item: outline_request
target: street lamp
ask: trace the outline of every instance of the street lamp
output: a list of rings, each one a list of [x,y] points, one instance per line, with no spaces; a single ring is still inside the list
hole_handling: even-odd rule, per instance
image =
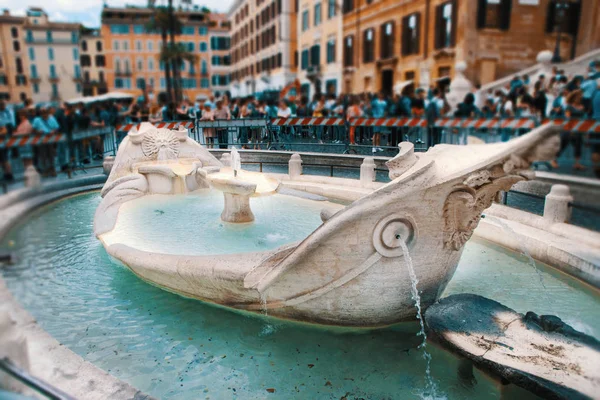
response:
[[[557,29],[557,34],[555,47],[553,56],[550,62],[556,63],[560,63],[562,60],[560,54],[560,44],[561,38],[562,28],[567,8],[568,10],[569,5],[568,1],[562,0],[557,0],[555,4],[555,20],[558,26]]]

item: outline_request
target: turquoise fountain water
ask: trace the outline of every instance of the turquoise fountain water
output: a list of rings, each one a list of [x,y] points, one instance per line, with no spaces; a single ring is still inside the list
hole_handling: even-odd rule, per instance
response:
[[[16,264],[1,270],[7,285],[17,299],[37,320],[39,324],[63,344],[89,361],[153,396],[165,399],[289,399],[324,398],[407,399],[424,397],[427,393],[426,362],[420,349],[419,324],[411,323],[375,331],[360,331],[320,328],[241,314],[177,296],[147,284],[110,258],[92,233],[93,214],[99,202],[98,192],[67,199],[40,210],[8,234],[1,246],[6,249],[10,240],[15,241]],[[471,240],[467,245],[457,271],[444,295],[469,292],[489,297],[521,312],[532,310],[542,314],[558,310],[560,317],[579,329],[600,337],[600,300],[597,292],[557,271],[538,263],[545,285],[552,295],[553,305],[547,304],[538,278],[523,256],[482,241]],[[475,372],[476,385],[467,384],[458,376],[459,360],[439,347],[427,345],[432,358],[431,374],[437,387],[437,395],[452,399],[491,399],[501,397],[497,386],[483,374]],[[148,203],[146,210],[157,217],[147,219],[145,228],[135,231],[146,247],[163,246],[158,242],[169,238],[148,231],[160,228],[175,232],[193,232],[185,237],[186,250],[201,253],[199,236],[203,221],[198,219],[199,210],[186,213],[184,201],[172,210]],[[318,226],[320,205],[310,214],[308,205],[301,222],[288,215],[277,224],[305,223],[308,217]],[[263,248],[268,241],[249,240],[229,243],[231,250]],[[290,211],[265,202],[266,216]],[[285,228],[273,226],[282,235],[287,234]],[[273,329],[265,331],[265,324],[273,325]],[[174,219],[182,228],[172,227]],[[257,204],[267,199],[253,199]],[[291,236],[280,241],[296,240]],[[217,243],[215,248],[227,248]]]

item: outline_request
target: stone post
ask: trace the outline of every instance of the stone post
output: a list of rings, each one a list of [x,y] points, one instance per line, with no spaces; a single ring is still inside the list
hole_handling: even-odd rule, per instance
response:
[[[373,182],[376,178],[375,171],[375,163],[373,157],[365,157],[363,162],[360,168],[360,182],[363,187],[367,186]]]
[[[302,161],[300,156],[298,153],[294,153],[291,157],[289,161],[288,172],[290,179],[294,179],[302,175]]]
[[[220,160],[224,167],[231,167],[231,154],[229,153],[223,153]]]
[[[569,204],[573,201],[573,197],[571,195],[568,185],[556,184],[551,187],[551,191],[545,198],[544,210],[543,217],[553,222],[562,223],[569,222],[571,214],[571,208]]]
[[[110,175],[112,169],[114,164],[115,158],[114,156],[107,156],[104,158],[103,165],[103,171],[106,176]]]
[[[462,102],[464,98],[472,89],[472,85],[470,81],[464,76],[464,72],[467,68],[467,64],[463,61],[458,61],[455,66],[455,73],[454,77],[450,83],[449,92],[447,96],[447,100],[453,112],[457,108],[458,104]]]
[[[37,171],[34,166],[30,165],[31,166],[28,166],[24,174],[25,178],[25,186],[28,188],[32,188],[39,187],[41,184],[41,179],[40,175]]]

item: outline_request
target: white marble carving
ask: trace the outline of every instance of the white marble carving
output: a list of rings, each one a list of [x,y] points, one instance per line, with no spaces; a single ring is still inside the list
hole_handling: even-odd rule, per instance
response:
[[[437,300],[455,271],[465,242],[470,238],[480,219],[481,212],[491,204],[498,191],[509,189],[512,184],[529,176],[525,171],[533,160],[551,159],[556,148],[556,129],[548,124],[507,143],[462,146],[438,145],[424,153],[415,154],[411,144],[401,143],[400,154],[389,162],[391,182],[364,196],[336,213],[322,213],[323,224],[299,244],[291,244],[264,253],[192,256],[147,253],[118,243],[107,245],[108,253],[122,261],[139,276],[171,291],[239,309],[257,312],[266,311],[272,316],[315,323],[351,326],[382,326],[415,318],[415,312],[408,273],[402,262],[402,240],[406,243],[411,254],[421,293],[421,303],[424,309]],[[220,173],[206,175],[214,188],[230,192],[229,206],[235,210],[246,210],[244,196],[267,195],[278,187],[263,174],[241,171],[235,182],[231,168],[224,168]],[[293,181],[301,176],[301,161],[299,155],[292,155],[288,180]],[[321,184],[335,189],[336,178],[319,177]],[[112,175],[119,171],[118,165],[133,165],[118,155]],[[364,190],[358,180],[356,186]]]

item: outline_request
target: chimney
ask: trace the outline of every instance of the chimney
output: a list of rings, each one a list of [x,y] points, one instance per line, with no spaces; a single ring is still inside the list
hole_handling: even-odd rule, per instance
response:
[[[3,15],[5,16],[9,16],[10,14],[10,10],[8,9],[3,9],[2,12],[3,10]]]

